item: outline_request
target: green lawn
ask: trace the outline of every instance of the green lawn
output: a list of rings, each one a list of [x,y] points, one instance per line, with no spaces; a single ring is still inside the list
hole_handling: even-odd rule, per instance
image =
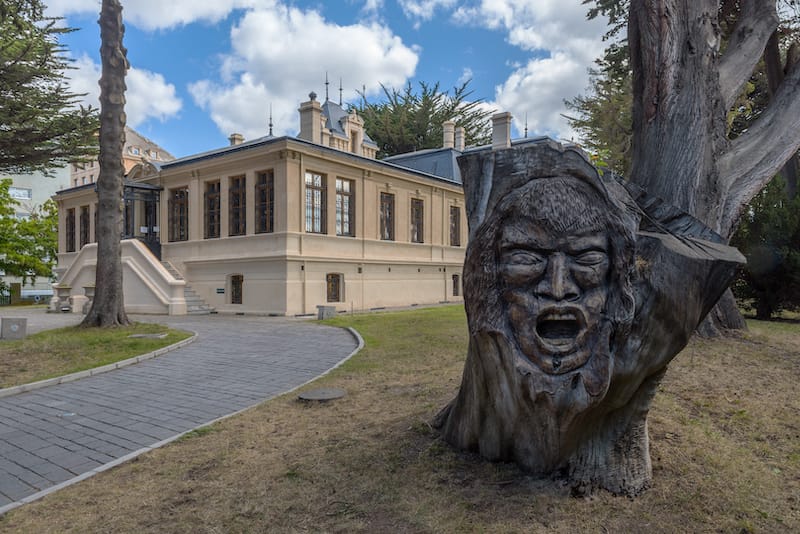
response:
[[[1,532],[129,532],[144,533],[360,532],[547,533],[604,532],[799,532],[800,524],[800,325],[751,322],[751,331],[738,339],[695,340],[673,361],[654,401],[649,420],[653,474],[652,487],[634,500],[602,493],[578,500],[558,481],[532,479],[513,465],[489,463],[474,455],[451,449],[429,425],[431,418],[457,393],[468,339],[463,309],[455,306],[400,312],[337,317],[328,324],[356,327],[367,346],[349,362],[306,388],[335,387],[348,391],[344,398],[327,403],[303,403],[292,392],[122,465],[0,517]]]
[[[94,368],[151,352],[190,337],[192,333],[170,329],[161,325],[146,323],[137,323],[128,327],[106,329],[70,327],[51,330],[33,334],[22,340],[0,340],[0,388],[9,387]],[[162,334],[167,334],[162,338],[130,337],[139,334]]]

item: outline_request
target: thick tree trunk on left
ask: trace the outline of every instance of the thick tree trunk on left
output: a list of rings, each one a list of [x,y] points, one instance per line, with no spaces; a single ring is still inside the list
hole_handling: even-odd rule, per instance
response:
[[[100,151],[99,160],[100,170],[97,182],[98,208],[96,232],[97,244],[96,288],[92,307],[83,322],[82,326],[100,326],[104,327],[129,324],[124,307],[121,252],[122,204],[124,169],[122,157],[125,140],[125,75],[129,66],[123,44],[124,27],[122,21],[122,8],[118,0],[103,0],[100,17],[102,75],[100,81]]]

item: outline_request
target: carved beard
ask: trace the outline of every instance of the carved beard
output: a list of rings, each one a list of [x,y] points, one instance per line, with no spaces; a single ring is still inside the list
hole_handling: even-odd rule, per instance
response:
[[[604,400],[613,370],[613,357],[609,349],[612,324],[603,319],[595,329],[587,333],[587,342],[593,344],[594,352],[585,365],[564,374],[547,374],[526,357],[514,340],[496,329],[477,331],[471,337],[467,363],[457,402],[443,411],[435,425],[442,427],[451,442],[464,449],[473,449],[491,460],[516,461],[535,474],[548,474],[566,466],[574,452],[589,440],[595,426],[592,421],[609,410]],[[492,401],[488,404],[480,404],[487,390],[491,392]],[[451,406],[455,413],[448,413]]]
[[[573,425],[583,419],[586,412],[601,403],[609,389],[613,368],[613,358],[610,347],[612,324],[607,320],[600,320],[582,336],[582,350],[587,350],[591,352],[585,364],[568,372],[557,374],[545,372],[525,355],[515,340],[510,340],[508,347],[511,353],[504,356],[513,360],[515,371],[521,375],[518,384],[527,390],[527,399],[536,418],[545,417],[552,417],[556,419],[542,428],[558,429],[559,434],[571,433]]]

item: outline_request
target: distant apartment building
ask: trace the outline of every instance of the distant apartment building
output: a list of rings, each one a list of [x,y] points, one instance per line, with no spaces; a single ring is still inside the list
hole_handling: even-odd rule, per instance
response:
[[[126,138],[123,150],[123,162],[126,174],[136,165],[147,161],[152,162],[165,162],[175,159],[172,155],[154,142],[143,136],[131,128],[126,126],[125,131]],[[73,187],[95,183],[99,175],[99,162],[95,159],[87,162],[78,162],[70,164],[70,177],[69,184]]]

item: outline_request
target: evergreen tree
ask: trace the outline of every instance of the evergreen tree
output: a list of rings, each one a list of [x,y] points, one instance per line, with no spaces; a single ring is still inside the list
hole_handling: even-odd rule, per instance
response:
[[[65,74],[70,64],[59,38],[74,29],[59,26],[60,20],[43,16],[44,6],[40,0],[4,0],[0,5],[0,172],[15,174],[40,171],[47,174],[55,167],[63,166],[72,160],[89,157],[96,153],[96,141],[94,137],[98,126],[96,110],[77,105],[82,95],[70,92],[65,84]]]
[[[442,123],[451,120],[465,129],[465,145],[478,145],[490,142],[491,130],[489,118],[493,112],[485,106],[482,100],[471,100],[472,91],[468,90],[469,80],[460,86],[454,88],[452,94],[440,90],[440,83],[432,85],[420,81],[420,93],[415,93],[411,84],[406,85],[403,91],[383,87],[385,100],[372,103],[367,101],[364,96],[361,104],[357,109],[364,121],[367,134],[379,145],[378,157],[382,158],[394,155],[418,150],[441,147],[443,135]]]
[[[783,178],[779,175],[751,201],[740,222],[740,227],[730,242],[741,250],[748,260],[734,286],[734,292],[744,306],[755,310],[757,318],[766,320],[783,309],[797,309],[800,305],[800,196],[788,199]]]
[[[605,51],[603,58],[597,60],[597,68],[590,71],[591,83],[588,95],[581,95],[564,103],[575,115],[565,116],[570,125],[580,133],[585,146],[596,158],[599,164],[620,175],[627,176],[630,168],[631,160],[632,122],[632,80],[627,48],[623,43],[611,44]]]

